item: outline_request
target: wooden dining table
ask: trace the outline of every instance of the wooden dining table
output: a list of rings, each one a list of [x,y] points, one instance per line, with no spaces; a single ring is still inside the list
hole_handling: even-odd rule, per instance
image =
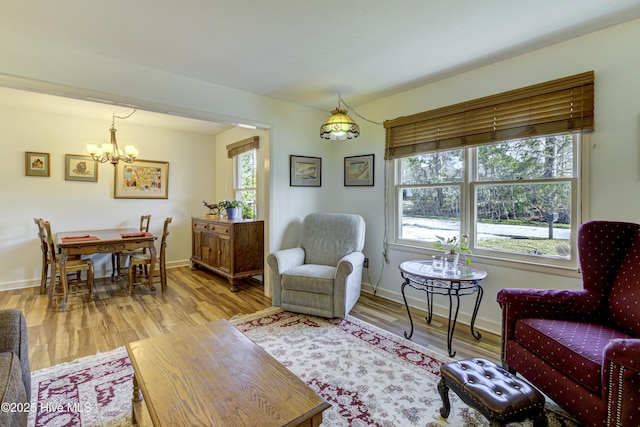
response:
[[[60,272],[64,271],[65,263],[70,256],[85,256],[95,254],[110,254],[119,253],[127,250],[148,249],[150,254],[149,278],[153,278],[156,256],[156,251],[154,243],[157,237],[150,233],[141,231],[135,228],[119,228],[113,229],[72,231],[57,232],[56,237],[56,245],[60,253],[59,267]],[[63,296],[59,311],[65,311],[68,297],[68,286],[66,274],[60,274]],[[56,270],[55,263],[50,277],[49,296],[49,306],[53,309],[53,292],[55,284]],[[126,291],[127,295],[131,295],[131,285],[129,284]]]

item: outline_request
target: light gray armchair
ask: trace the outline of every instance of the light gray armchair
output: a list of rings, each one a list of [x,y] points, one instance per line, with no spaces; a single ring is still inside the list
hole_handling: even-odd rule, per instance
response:
[[[273,294],[273,306],[281,306],[284,310],[330,318],[343,317],[352,309],[360,295],[364,258],[363,251],[365,236],[365,222],[361,216],[352,214],[328,213],[311,213],[303,219],[300,243],[300,247],[278,251],[268,255],[267,260],[272,272]]]

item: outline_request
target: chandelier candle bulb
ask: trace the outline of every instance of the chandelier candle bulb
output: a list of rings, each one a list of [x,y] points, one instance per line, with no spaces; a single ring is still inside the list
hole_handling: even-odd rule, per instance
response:
[[[122,117],[113,115],[112,124],[111,128],[109,129],[110,135],[110,142],[101,145],[101,148],[94,144],[87,145],[87,151],[95,161],[102,163],[109,162],[115,166],[121,160],[127,163],[131,163],[134,162],[138,155],[138,149],[132,145],[128,145],[124,147],[124,150],[119,148],[117,142],[116,137],[115,118],[124,119],[128,118],[135,113],[135,109],[129,115]]]

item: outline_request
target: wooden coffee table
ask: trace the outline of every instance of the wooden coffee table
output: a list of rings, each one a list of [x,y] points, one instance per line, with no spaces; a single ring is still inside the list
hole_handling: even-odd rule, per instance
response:
[[[126,348],[134,370],[133,411],[133,424],[161,426],[297,426],[318,427],[322,421],[322,412],[331,406],[305,383],[225,320],[219,320],[172,333],[127,344]]]

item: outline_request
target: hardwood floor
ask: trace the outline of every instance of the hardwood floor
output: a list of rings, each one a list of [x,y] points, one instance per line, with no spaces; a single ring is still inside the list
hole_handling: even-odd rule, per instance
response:
[[[239,293],[230,292],[226,279],[204,270],[191,270],[188,266],[168,270],[168,287],[163,295],[159,290],[136,289],[131,297],[118,295],[119,285],[100,278],[94,286],[95,301],[87,302],[85,294],[70,296],[66,313],[47,310],[47,296],[39,294],[39,287],[0,292],[0,308],[19,308],[25,315],[28,327],[29,356],[32,371],[97,353],[111,350],[130,342],[222,318],[251,313],[270,307],[271,299],[264,296],[262,284],[243,281]],[[400,336],[410,328],[404,305],[364,293],[350,314]],[[482,340],[476,340],[471,336],[468,325],[459,324],[456,329],[453,345],[457,358],[481,356],[499,363],[499,336],[482,331]],[[412,309],[414,320],[413,341],[446,355],[446,319],[435,317],[429,326],[424,319],[425,313]]]

